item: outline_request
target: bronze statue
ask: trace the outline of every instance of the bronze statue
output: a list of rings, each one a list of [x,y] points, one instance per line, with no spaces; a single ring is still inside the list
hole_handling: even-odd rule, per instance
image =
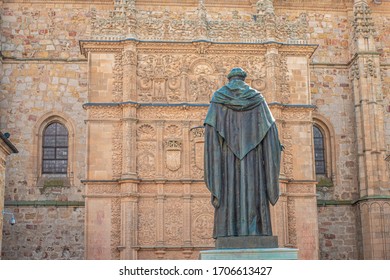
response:
[[[277,202],[279,195],[279,182],[280,160],[282,147],[279,140],[275,121],[267,104],[262,94],[245,83],[246,72],[240,68],[234,68],[228,75],[229,82],[213,94],[208,113],[205,120],[205,176],[206,184],[212,195],[212,203],[215,209],[214,224],[214,238],[238,236],[272,236],[269,202],[273,205]]]

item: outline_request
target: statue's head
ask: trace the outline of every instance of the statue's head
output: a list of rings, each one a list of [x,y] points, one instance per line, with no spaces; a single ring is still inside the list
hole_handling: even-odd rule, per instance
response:
[[[230,80],[235,78],[243,80],[245,80],[245,79],[247,75],[245,71],[241,68],[237,67],[238,68],[233,68],[227,76],[230,82]]]

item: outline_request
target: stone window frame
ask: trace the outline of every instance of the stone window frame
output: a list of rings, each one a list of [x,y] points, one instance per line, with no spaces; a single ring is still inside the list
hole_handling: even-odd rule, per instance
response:
[[[324,144],[325,166],[325,177],[329,179],[335,184],[336,182],[336,158],[335,135],[333,127],[329,121],[324,117],[318,114],[313,114],[313,126],[316,126],[321,132],[323,136]],[[315,162],[314,153],[314,132],[313,135],[313,163]],[[318,181],[319,177],[324,177],[323,175],[318,175],[315,173]]]
[[[34,179],[38,186],[44,184],[45,179],[62,179],[66,181],[66,185],[70,184],[73,185],[74,181],[74,171],[75,149],[75,131],[73,123],[67,115],[61,112],[49,112],[42,116],[37,122],[34,128],[33,155],[33,165]],[[43,134],[46,128],[51,124],[56,122],[65,126],[68,132],[68,157],[67,174],[43,174],[43,170],[42,166],[43,160]]]

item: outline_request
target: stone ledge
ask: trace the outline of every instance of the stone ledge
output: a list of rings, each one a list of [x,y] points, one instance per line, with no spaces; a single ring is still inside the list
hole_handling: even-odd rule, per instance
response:
[[[5,207],[21,207],[25,206],[40,207],[46,207],[50,206],[61,207],[85,207],[85,202],[83,201],[53,201],[50,200],[46,201],[5,201],[4,203]]]

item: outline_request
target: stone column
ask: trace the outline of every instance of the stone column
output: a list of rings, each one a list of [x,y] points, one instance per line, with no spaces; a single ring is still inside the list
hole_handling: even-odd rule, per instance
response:
[[[132,101],[137,101],[137,91],[136,93],[137,87],[137,51],[136,47],[137,43],[135,42],[130,42],[124,47],[123,56],[123,74],[124,72],[123,81],[123,102]]]
[[[382,92],[382,83],[380,77],[380,55],[375,46],[375,28],[370,9],[366,0],[355,0],[353,14],[354,19],[353,24],[354,29],[353,36],[354,60],[351,67],[355,110],[357,146],[358,152],[358,165],[360,200],[359,205],[362,229],[363,253],[364,259],[390,259],[390,251],[383,249],[390,246],[390,240],[381,238],[387,234],[385,229],[381,224],[381,216],[390,214],[390,209],[385,207],[383,211],[376,211],[373,207],[381,205],[390,199],[390,193],[388,187],[390,183],[386,168],[386,154],[384,126],[384,108]]]
[[[132,104],[125,104],[137,100],[137,77],[136,73],[137,63],[137,57],[136,42],[129,42],[124,46],[123,55],[123,103],[124,101],[122,119],[123,123],[122,154],[121,198],[121,228],[120,233],[121,237],[120,256],[121,259],[137,259],[137,252],[134,248],[137,244],[138,220],[138,184],[136,170],[136,143],[137,106]]]
[[[133,248],[138,244],[137,240],[138,230],[138,186],[137,182],[126,181],[128,182],[122,182],[121,187],[121,192],[122,196],[121,203],[121,244],[120,248],[121,253],[120,258],[127,260],[133,260],[137,259],[137,251]]]

